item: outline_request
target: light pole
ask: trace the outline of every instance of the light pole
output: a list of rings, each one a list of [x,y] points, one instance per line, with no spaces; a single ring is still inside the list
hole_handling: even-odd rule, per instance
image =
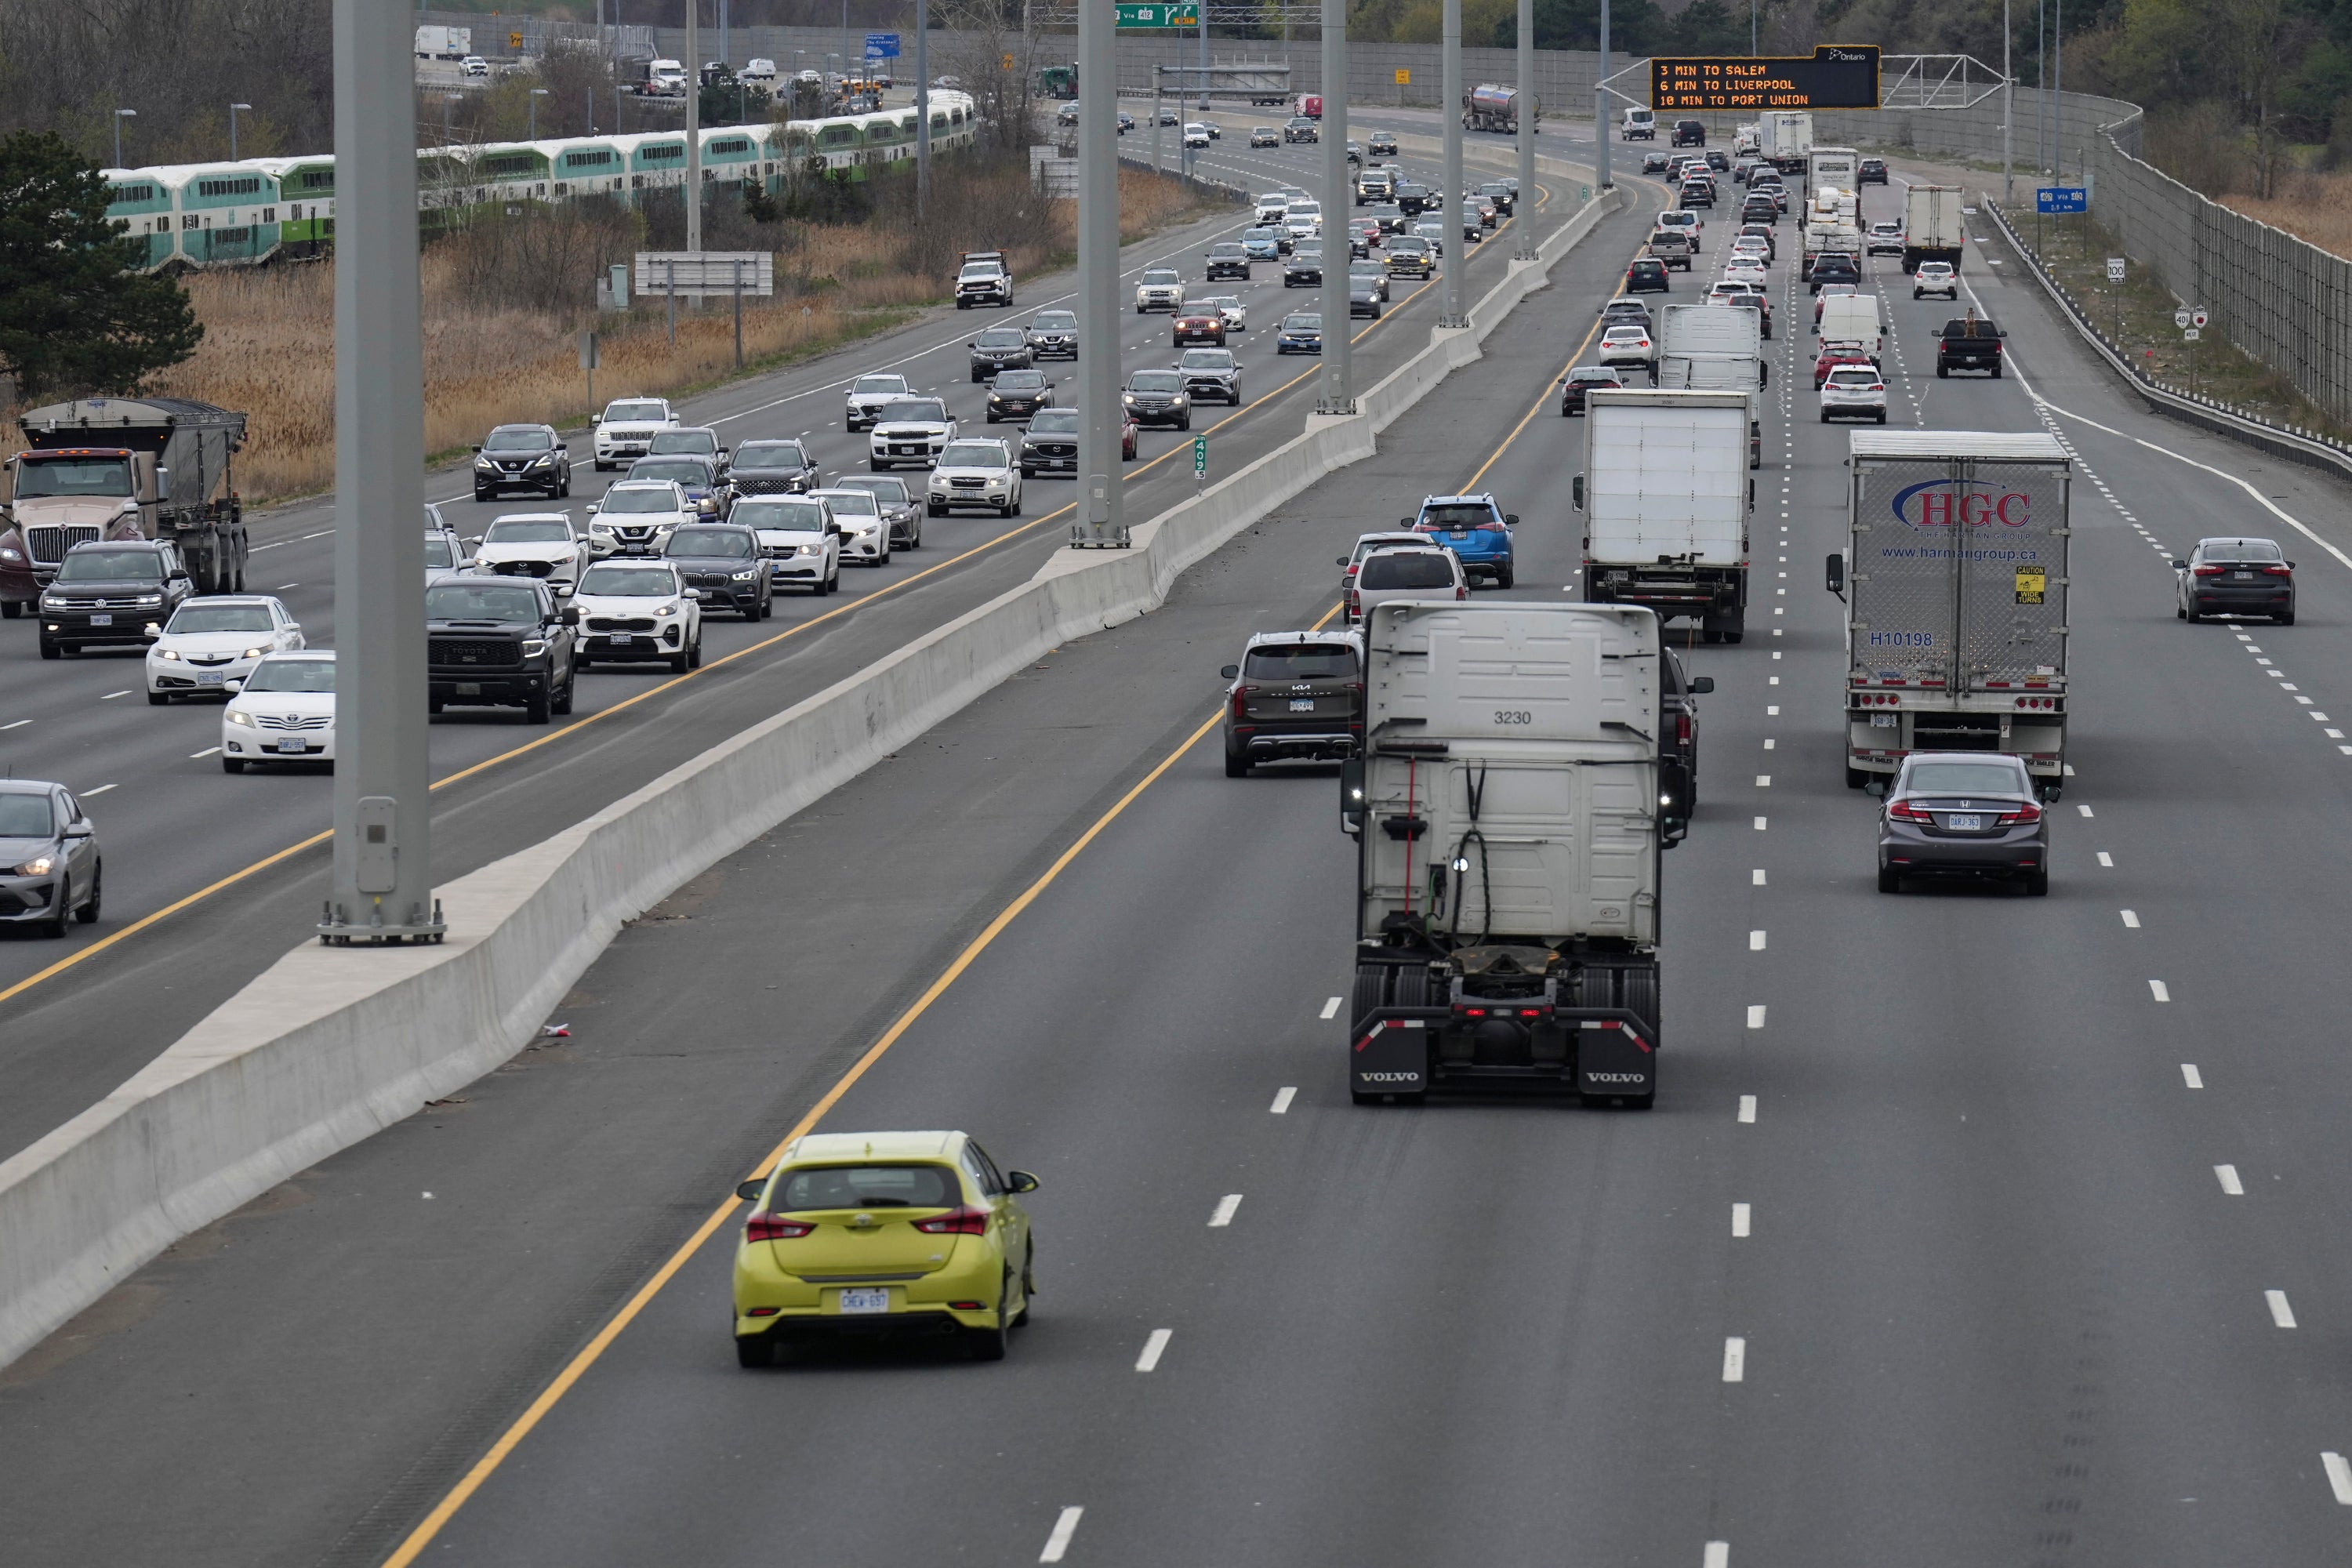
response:
[[[698,15],[701,0],[686,0],[686,39],[688,95],[686,107],[686,138],[688,160],[686,174],[686,249],[689,254],[702,251],[701,164],[699,102],[701,94],[701,65],[699,59]]]
[[[530,89],[529,102],[529,133],[526,140],[533,142],[537,142],[536,126],[537,98],[550,95],[550,89],[542,88]]]
[[[1516,232],[1515,259],[1538,260],[1538,247],[1534,237],[1535,166],[1534,133],[1539,108],[1532,87],[1535,79],[1533,0],[1517,0],[1517,71],[1518,86],[1517,127],[1518,190],[1513,203],[1513,226]],[[1523,205],[1528,208],[1524,215],[1517,210]]]
[[[1353,226],[1353,195],[1347,156],[1349,85],[1346,29],[1348,0],[1321,0],[1321,56],[1324,246],[1321,299],[1321,395],[1318,413],[1343,416],[1355,414],[1350,358],[1352,326],[1349,259],[1353,250],[1348,235]],[[1202,75],[1205,102],[1208,72]]]
[[[1078,228],[1079,360],[1077,380],[1080,489],[1073,535],[1093,544],[1117,544],[1123,531],[1120,347],[1117,94],[1116,11],[1106,0],[1090,0],[1078,7],[1080,100]]]
[[[231,163],[237,162],[237,115],[240,110],[250,111],[252,105],[246,103],[232,102],[229,106],[229,131]]]
[[[334,775],[331,879],[319,935],[331,944],[437,941],[444,930],[431,879],[422,508],[422,342],[413,80],[408,10],[371,0],[335,0],[333,10],[338,253],[335,273],[336,465],[334,558],[339,701],[344,720]]]
[[[136,117],[137,110],[119,108],[113,111],[114,167],[122,168],[121,142],[121,122],[124,119]]]
[[[1610,139],[1607,133],[1608,110],[1608,89],[1597,85],[1595,94],[1595,190],[1605,190],[1611,188]],[[1611,17],[1610,0],[1600,0],[1598,82],[1606,82],[1611,74]]]
[[[2014,209],[2013,173],[2013,77],[2011,69],[2011,0],[2004,0],[2003,96],[2003,147],[2004,207]]]
[[[1462,0],[1444,0],[1442,10],[1441,111],[1443,133],[1443,174],[1439,194],[1444,283],[1438,327],[1457,329],[1467,327],[1465,276],[1467,243],[1463,232],[1463,93],[1461,51]]]

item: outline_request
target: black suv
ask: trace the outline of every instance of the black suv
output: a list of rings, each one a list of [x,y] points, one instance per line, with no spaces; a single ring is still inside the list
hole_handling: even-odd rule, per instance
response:
[[[68,550],[53,580],[43,590],[37,604],[40,657],[56,660],[66,651],[93,647],[144,645],[194,592],[193,584],[172,542],[139,541],[80,542]]]
[[[1675,122],[1671,135],[1671,145],[1675,147],[1689,146],[1705,147],[1706,141],[1706,129],[1703,122],[1697,120],[1682,120]]]
[[[1024,331],[1032,348],[1033,362],[1050,358],[1064,358],[1076,362],[1078,358],[1078,328],[1075,312],[1057,310],[1039,310]]]
[[[545,425],[508,425],[495,427],[481,445],[476,446],[473,477],[474,500],[484,502],[512,489],[532,490],[552,499],[571,494],[571,464],[568,448],[552,427]]]
[[[799,439],[762,439],[744,442],[735,454],[728,474],[730,487],[738,496],[773,493],[802,493],[820,487],[820,468]]]
[[[577,610],[558,605],[551,586],[541,579],[467,575],[447,575],[425,587],[425,605],[428,656],[428,711],[438,715],[446,704],[524,708],[530,723],[540,724],[573,710]]]
[[[969,343],[971,382],[978,383],[990,379],[1003,370],[1013,368],[1031,368],[1034,362],[1034,353],[1026,332],[1021,328],[1008,327],[986,330]]]
[[[1810,293],[1818,295],[1825,283],[1841,283],[1859,285],[1862,277],[1857,262],[1853,257],[1842,252],[1821,252],[1816,255],[1805,270]]]
[[[1870,184],[1889,184],[1889,175],[1886,163],[1881,158],[1864,158],[1858,163],[1856,185]]]
[[[748,621],[766,618],[772,613],[772,576],[761,560],[757,538],[751,529],[723,524],[696,523],[674,531],[667,542],[662,554],[677,566],[688,587],[698,591],[706,616],[721,609],[731,611]]]
[[[1321,247],[1318,242],[1302,241],[1284,264],[1283,286],[1286,289],[1297,286],[1319,286],[1322,280],[1323,260]]]

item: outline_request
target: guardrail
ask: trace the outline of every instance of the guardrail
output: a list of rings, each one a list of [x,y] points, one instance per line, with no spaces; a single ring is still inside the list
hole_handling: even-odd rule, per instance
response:
[[[2039,283],[2098,359],[2152,409],[2269,452],[2352,478],[2352,443],[2299,427],[2281,425],[2250,410],[2156,381],[2103,331],[2092,314],[2047,268],[1988,192],[1981,203],[2028,274]]]
[[[1361,396],[1357,416],[1308,416],[1303,435],[1135,530],[1130,551],[1057,551],[1036,576],[826,689],[713,747],[582,823],[441,889],[454,931],[443,946],[372,952],[307,944],[287,954],[104,1100],[0,1164],[0,1366],[22,1353],[176,1240],[310,1165],[412,1114],[508,1060],[629,919],[1067,640],[1120,624],[1158,607],[1181,573],[1332,470],[1374,454],[1376,434],[1479,353],[1481,343],[1623,196],[1611,190],[1551,233],[1532,261],[1517,260],[1472,310],[1469,328],[1433,331],[1430,345]]]

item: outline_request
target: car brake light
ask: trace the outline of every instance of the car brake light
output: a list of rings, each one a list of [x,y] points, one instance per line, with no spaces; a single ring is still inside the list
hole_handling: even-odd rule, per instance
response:
[[[777,1241],[803,1237],[811,1234],[816,1226],[812,1223],[796,1222],[770,1214],[754,1214],[747,1222],[745,1235],[746,1241]]]
[[[2039,805],[2032,803],[2021,803],[2012,810],[2002,813],[1997,819],[1998,825],[2004,826],[2040,821],[2042,814]]]
[[[1465,600],[1469,597],[1466,585],[1457,585],[1455,595],[1457,602]]]
[[[1232,693],[1231,701],[1231,715],[1236,721],[1247,717],[1245,708],[1246,699],[1252,689],[1237,685]]]
[[[1491,519],[1478,525],[1480,531],[1504,533],[1508,531],[1507,526],[1498,519]]]
[[[1346,613],[1350,619],[1359,617],[1360,614],[1360,594],[1351,586],[1347,595]]]
[[[1907,822],[1933,824],[1932,815],[1911,805],[1907,801],[1890,802],[1886,813],[1893,819]]]
[[[2200,565],[2194,569],[2194,574],[2200,577],[2207,577],[2218,575],[2223,573],[2227,568],[2220,565]]]
[[[2282,564],[2271,564],[2263,568],[2265,574],[2269,574],[2284,576],[2291,575],[2291,568]]]
[[[961,1234],[977,1236],[984,1234],[991,1216],[988,1210],[971,1206],[962,1206],[930,1219],[914,1222],[916,1230],[933,1235]]]
[[[1678,745],[1687,746],[1692,739],[1692,717],[1687,711],[1676,713],[1676,740]]]

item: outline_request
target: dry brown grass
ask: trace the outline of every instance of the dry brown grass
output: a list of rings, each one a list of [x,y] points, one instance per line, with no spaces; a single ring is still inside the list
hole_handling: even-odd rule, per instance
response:
[[[187,286],[206,335],[195,357],[151,381],[149,391],[212,402],[249,415],[248,443],[239,463],[239,490],[253,504],[329,489],[333,479],[333,271],[331,262],[191,277]],[[560,309],[484,305],[484,291],[464,281],[478,259],[452,241],[428,247],[424,264],[426,451],[446,454],[475,442],[496,423],[537,422],[576,427],[591,410],[573,337],[586,317]],[[880,222],[839,226],[792,226],[777,259],[778,298],[744,303],[743,339],[747,369],[770,368],[884,330],[944,296],[947,277],[906,266],[907,236]],[[723,301],[698,314],[680,307],[677,344],[668,342],[664,305],[657,300],[597,323],[602,338],[595,396],[680,394],[734,375],[732,312]],[[1213,204],[1177,182],[1122,170],[1122,235],[1129,239],[1202,216]],[[1067,263],[1072,247],[1070,203],[1052,203],[1005,244],[1022,278]]]
[[[2352,171],[2297,171],[2281,176],[2281,194],[2267,200],[2246,195],[2226,194],[2215,199],[2234,211],[2292,234],[2338,257],[2352,257]]]

